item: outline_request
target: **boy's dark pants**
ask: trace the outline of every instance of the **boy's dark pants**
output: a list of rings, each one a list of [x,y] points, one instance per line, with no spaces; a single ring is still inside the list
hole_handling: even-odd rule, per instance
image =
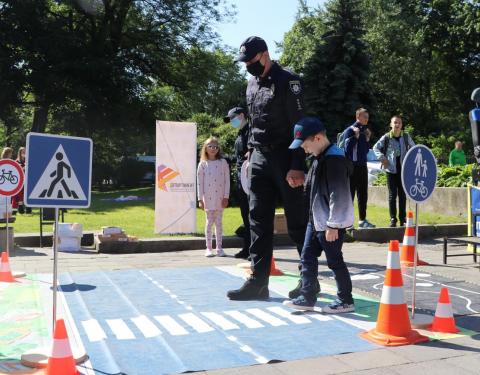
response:
[[[309,302],[316,302],[316,285],[315,281],[318,276],[318,258],[324,250],[328,267],[333,271],[337,287],[337,294],[339,299],[344,303],[353,304],[352,289],[352,284],[349,272],[343,259],[342,248],[345,231],[345,229],[338,229],[338,240],[331,242],[327,242],[325,236],[325,232],[319,232],[315,231],[313,224],[309,221],[305,235],[305,240],[301,256],[302,272],[301,270],[302,286],[301,293]]]

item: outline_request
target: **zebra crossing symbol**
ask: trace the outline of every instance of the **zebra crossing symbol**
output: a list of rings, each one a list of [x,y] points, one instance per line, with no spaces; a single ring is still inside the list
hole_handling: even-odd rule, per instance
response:
[[[49,199],[53,198],[58,199],[71,199],[82,200],[86,199],[82,189],[68,158],[67,155],[61,144],[59,146],[36,185],[31,194],[30,197],[34,199]]]

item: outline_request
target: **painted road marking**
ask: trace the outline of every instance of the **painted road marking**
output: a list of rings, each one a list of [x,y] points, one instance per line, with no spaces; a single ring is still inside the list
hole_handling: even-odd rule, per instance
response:
[[[133,322],[146,338],[156,337],[157,336],[161,334],[161,332],[155,324],[145,316],[143,315],[142,315],[137,317],[131,318],[132,323]]]
[[[276,314],[280,316],[288,319],[294,323],[297,324],[307,324],[312,322],[307,318],[303,316],[294,315],[290,312],[280,307],[268,307],[267,309]]]
[[[231,330],[240,329],[240,327],[234,323],[231,322],[221,315],[217,313],[211,312],[201,312],[201,314],[218,326],[222,329],[225,330]]]
[[[288,323],[260,309],[256,308],[251,308],[253,309],[247,309],[246,311],[257,318],[266,322],[273,326],[278,326],[287,325]]]
[[[187,335],[189,331],[187,331],[171,317],[167,315],[164,315],[160,316],[155,316],[154,319],[158,321],[170,334],[175,336],[182,335]]]
[[[186,313],[184,314],[180,314],[179,317],[199,333],[202,333],[214,331],[214,329],[201,319],[192,313]]]
[[[243,324],[248,328],[252,328],[252,329],[264,327],[261,323],[236,310],[231,310],[229,311],[225,311],[225,313],[234,319]]]
[[[84,329],[90,342],[95,342],[100,341],[107,338],[106,334],[96,319],[91,319],[90,320],[84,321],[81,322]]]
[[[135,339],[135,335],[133,333],[127,325],[122,319],[106,319],[106,321],[113,333],[116,337],[118,340],[122,340]]]

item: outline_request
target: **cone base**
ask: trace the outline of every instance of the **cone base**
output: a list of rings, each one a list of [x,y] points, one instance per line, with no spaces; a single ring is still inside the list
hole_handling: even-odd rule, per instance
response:
[[[429,338],[426,336],[421,335],[421,334],[414,330],[410,330],[410,332],[405,336],[394,336],[378,332],[376,328],[369,331],[361,333],[360,336],[365,339],[371,342],[384,346],[398,346],[414,344],[424,342],[428,342]]]
[[[4,276],[0,277],[0,282],[7,283],[11,283],[16,282],[15,278],[12,276]]]
[[[46,368],[48,364],[48,359],[51,353],[51,347],[43,347],[28,351],[22,354],[21,359],[21,363],[25,366],[33,368]],[[77,365],[83,363],[88,359],[88,355],[84,350],[77,347],[72,347],[72,352],[74,360]]]
[[[440,327],[434,327],[434,324],[432,324],[428,326],[427,329],[432,332],[447,333],[457,333],[461,332],[455,325],[454,323],[453,326],[449,325],[448,327],[438,328]]]
[[[282,276],[284,275],[282,271],[278,269],[273,269],[275,270],[270,271],[270,276]]]
[[[12,271],[12,274],[14,278],[21,278],[26,277],[26,273],[21,271]]]
[[[401,261],[401,265],[407,267],[414,267],[414,262],[410,261]],[[421,260],[418,260],[417,262],[417,266],[425,266],[430,265],[429,263]]]

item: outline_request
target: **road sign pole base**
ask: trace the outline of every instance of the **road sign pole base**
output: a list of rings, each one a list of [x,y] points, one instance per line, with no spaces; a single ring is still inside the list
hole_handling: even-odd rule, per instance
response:
[[[32,368],[46,368],[48,363],[48,359],[52,351],[51,347],[41,347],[36,349],[30,350],[22,354],[21,359],[21,363],[25,366]],[[88,356],[84,349],[72,346],[72,352],[76,365],[81,364],[87,360]]]

